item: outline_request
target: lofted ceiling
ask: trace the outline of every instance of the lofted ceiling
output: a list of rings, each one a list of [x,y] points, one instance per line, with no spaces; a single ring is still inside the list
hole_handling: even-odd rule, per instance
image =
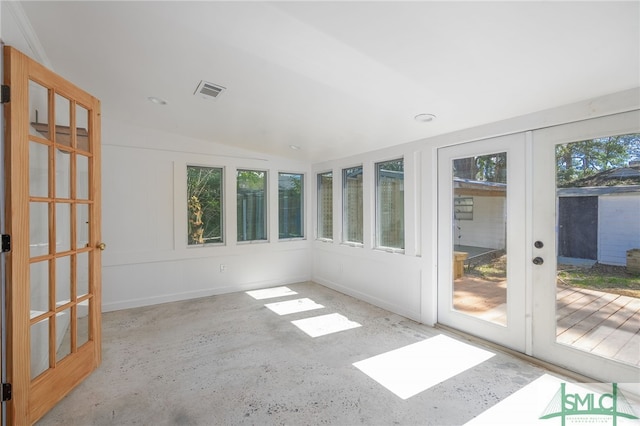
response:
[[[640,1],[438,2],[375,1],[331,2],[108,1],[28,1],[19,3],[44,54],[42,60],[55,71],[102,100],[103,117],[259,152],[314,162],[339,158],[546,109],[640,86]],[[215,101],[193,95],[201,79],[227,88]],[[418,122],[413,118],[422,112],[438,116],[431,123]],[[150,103],[148,97],[164,98],[166,105]]]

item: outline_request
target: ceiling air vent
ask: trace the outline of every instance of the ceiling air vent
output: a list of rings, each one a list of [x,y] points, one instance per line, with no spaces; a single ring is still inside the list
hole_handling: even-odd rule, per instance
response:
[[[209,99],[215,99],[220,96],[225,89],[224,87],[202,80],[199,84],[193,95],[198,95],[204,98]]]

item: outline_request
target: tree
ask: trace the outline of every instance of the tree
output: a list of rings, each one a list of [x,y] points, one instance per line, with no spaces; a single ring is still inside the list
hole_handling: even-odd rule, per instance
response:
[[[599,138],[560,145],[556,146],[556,159],[557,181],[559,187],[566,186],[570,182],[590,176],[610,169],[628,166],[628,161],[640,158],[640,133],[623,135]]]
[[[222,169],[218,168],[191,166],[187,166],[187,173],[188,223],[188,244],[203,244],[209,242],[222,242]]]
[[[453,160],[454,176],[457,178],[479,181],[506,183],[507,177],[507,157],[505,151],[500,153],[491,154],[475,157],[470,157]]]

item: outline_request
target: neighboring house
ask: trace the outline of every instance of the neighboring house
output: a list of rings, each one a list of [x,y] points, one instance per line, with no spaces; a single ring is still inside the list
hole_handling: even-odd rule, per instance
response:
[[[572,182],[570,187],[558,189],[558,253],[560,257],[587,259],[610,265],[626,265],[626,250],[640,247],[640,163],[631,161],[630,167],[612,169]]]
[[[502,250],[506,248],[506,184],[458,178],[454,178],[454,244],[458,246],[466,246],[481,247]]]

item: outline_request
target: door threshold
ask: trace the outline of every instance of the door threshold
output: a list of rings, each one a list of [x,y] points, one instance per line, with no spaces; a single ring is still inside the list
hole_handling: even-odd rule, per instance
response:
[[[600,383],[601,381],[551,363],[520,352],[462,331],[440,323],[435,323],[434,328],[442,330],[469,341],[515,357],[531,364],[545,369],[557,374],[564,376],[573,380],[577,383]]]

